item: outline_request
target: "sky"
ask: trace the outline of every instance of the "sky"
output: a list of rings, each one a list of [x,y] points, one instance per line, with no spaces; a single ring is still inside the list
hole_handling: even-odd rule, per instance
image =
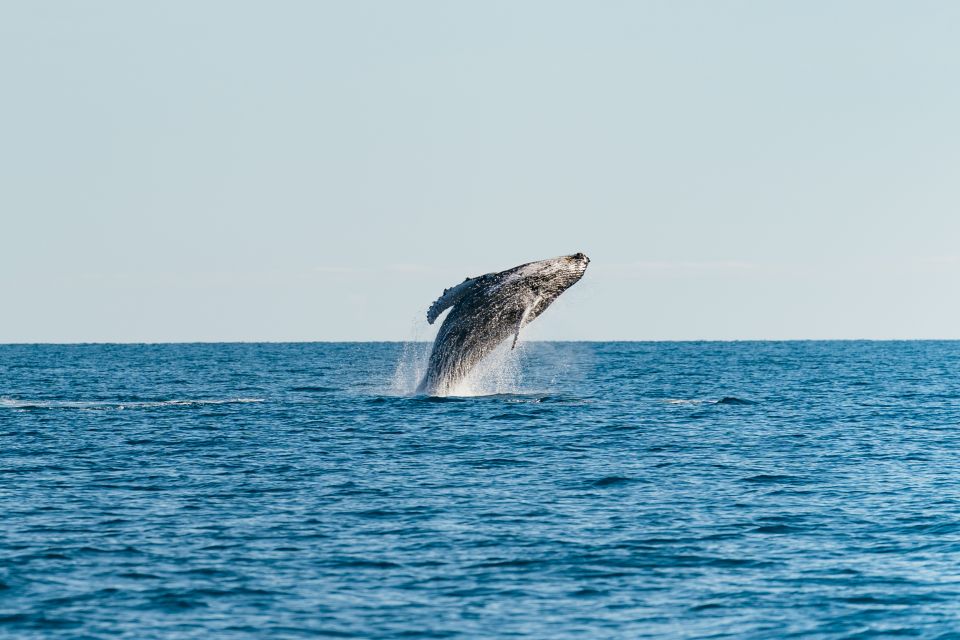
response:
[[[95,342],[401,340],[430,338],[423,315],[442,289],[472,276],[581,250],[593,260],[585,277],[524,332],[529,340],[668,340],[960,338],[960,2],[537,1],[143,2],[81,2],[0,2],[0,342]]]

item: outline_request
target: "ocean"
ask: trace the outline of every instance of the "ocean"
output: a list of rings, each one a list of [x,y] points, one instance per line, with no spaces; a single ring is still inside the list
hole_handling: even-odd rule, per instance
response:
[[[412,395],[427,345],[390,343],[81,345],[6,345],[0,347],[0,632],[2,638],[795,638],[960,637],[960,342],[688,342],[526,343],[493,359],[461,397],[435,398]]]

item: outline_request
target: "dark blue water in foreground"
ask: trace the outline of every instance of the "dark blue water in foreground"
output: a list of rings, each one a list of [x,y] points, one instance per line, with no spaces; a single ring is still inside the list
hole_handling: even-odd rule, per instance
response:
[[[20,638],[289,638],[306,637],[753,638],[960,637],[960,450],[960,342],[802,343],[582,343],[525,345],[518,393],[458,400],[391,396],[392,377],[404,347],[392,344],[0,346],[0,636]]]

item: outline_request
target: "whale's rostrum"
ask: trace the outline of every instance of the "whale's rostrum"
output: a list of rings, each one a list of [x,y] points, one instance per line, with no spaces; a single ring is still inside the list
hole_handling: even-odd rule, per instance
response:
[[[525,264],[503,271],[466,279],[461,283],[446,290],[427,310],[427,320],[432,325],[445,310],[451,309],[438,331],[429,359],[427,371],[418,388],[418,392],[433,395],[450,395],[478,363],[506,339],[512,337],[515,348],[521,329],[534,320],[558,297],[583,276],[589,261],[583,252]]]

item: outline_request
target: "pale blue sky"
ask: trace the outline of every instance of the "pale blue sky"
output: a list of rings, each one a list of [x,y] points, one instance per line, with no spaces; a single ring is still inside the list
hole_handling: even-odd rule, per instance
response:
[[[555,255],[583,251],[594,260],[584,279],[529,329],[535,339],[960,338],[960,2],[906,2],[553,2],[123,2],[5,2],[0,5],[0,219],[2,223],[0,341],[366,340],[423,337],[424,311],[444,288],[469,276]]]

